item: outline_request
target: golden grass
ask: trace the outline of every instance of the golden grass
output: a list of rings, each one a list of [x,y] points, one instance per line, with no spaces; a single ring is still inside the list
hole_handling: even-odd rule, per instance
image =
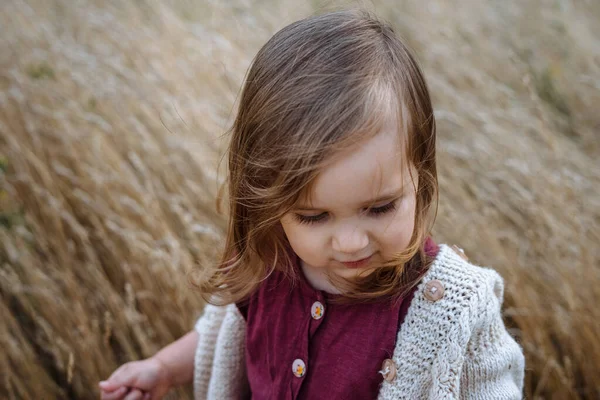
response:
[[[195,265],[216,260],[225,222],[214,210],[215,193],[222,176],[216,169],[224,147],[220,136],[230,123],[238,88],[253,55],[275,30],[321,7],[322,2],[265,1],[195,2],[185,0],[130,2],[90,0],[74,3],[64,0],[4,0],[0,5],[0,286],[1,399],[97,398],[96,384],[123,362],[148,356],[191,328],[202,307],[199,295],[190,290],[185,274]],[[441,201],[436,229],[437,241],[461,244],[474,262],[496,268],[506,279],[505,317],[512,332],[525,349],[527,360],[526,393],[528,398],[589,399],[600,397],[600,309],[600,197],[599,131],[600,71],[600,3],[589,1],[430,2],[381,0],[369,6],[394,23],[420,58],[432,91],[438,120]],[[192,398],[189,387],[172,394],[176,398]]]

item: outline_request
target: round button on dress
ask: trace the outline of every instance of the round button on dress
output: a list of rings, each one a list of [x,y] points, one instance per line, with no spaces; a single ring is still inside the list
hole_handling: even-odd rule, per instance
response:
[[[383,363],[381,368],[382,368],[380,372],[385,380],[389,382],[393,381],[396,376],[396,367],[392,359],[386,359]]]
[[[451,247],[454,252],[458,254],[463,260],[468,261],[470,261],[469,260],[465,253],[463,249],[455,245],[454,245]]]
[[[295,359],[292,366],[293,373],[296,377],[300,378],[304,376],[306,372],[306,366],[303,360],[299,359]]]
[[[440,281],[436,280],[432,280],[427,282],[425,286],[424,295],[429,301],[435,302],[441,299],[444,295],[444,286]]]
[[[311,310],[311,314],[313,319],[318,320],[322,318],[324,314],[325,309],[322,303],[318,301],[315,301],[312,305]]]

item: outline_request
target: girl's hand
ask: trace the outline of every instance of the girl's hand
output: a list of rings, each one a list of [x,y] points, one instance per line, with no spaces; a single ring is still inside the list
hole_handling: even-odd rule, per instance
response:
[[[160,400],[167,393],[171,386],[171,380],[166,366],[157,358],[152,357],[145,360],[126,363],[113,372],[113,374],[105,381],[99,383],[102,400]]]

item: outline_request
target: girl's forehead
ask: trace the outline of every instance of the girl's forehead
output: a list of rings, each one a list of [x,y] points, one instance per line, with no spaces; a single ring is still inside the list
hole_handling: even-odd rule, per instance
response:
[[[332,208],[338,206],[361,204],[377,198],[384,195],[399,191],[410,181],[410,174],[407,157],[403,153],[403,147],[396,129],[392,128],[383,130],[378,134],[359,143],[354,147],[332,157],[332,161],[322,168],[315,179],[299,201],[300,205],[312,208]]]

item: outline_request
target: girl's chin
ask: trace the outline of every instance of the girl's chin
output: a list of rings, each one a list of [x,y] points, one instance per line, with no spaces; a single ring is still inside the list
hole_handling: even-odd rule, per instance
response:
[[[332,271],[337,275],[344,278],[352,278],[360,276],[367,276],[374,272],[376,268],[349,268],[341,267],[336,269]]]

